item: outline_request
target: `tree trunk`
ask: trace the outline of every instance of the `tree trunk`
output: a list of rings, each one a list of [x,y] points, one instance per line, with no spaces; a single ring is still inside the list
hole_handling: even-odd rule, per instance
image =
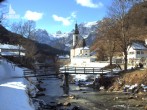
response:
[[[127,59],[127,50],[124,50],[124,62],[125,60],[124,66],[124,70],[127,71],[128,60]]]
[[[110,66],[112,66],[112,56],[110,56]]]

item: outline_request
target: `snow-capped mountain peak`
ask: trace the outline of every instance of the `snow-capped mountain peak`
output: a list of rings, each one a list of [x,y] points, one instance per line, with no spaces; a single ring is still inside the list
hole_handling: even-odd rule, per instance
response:
[[[97,21],[92,21],[94,22],[89,22],[84,24],[84,27],[90,28],[91,27],[98,24]]]
[[[74,26],[73,29],[71,32],[67,33],[62,33],[60,30],[53,34],[49,33],[46,32],[48,31],[42,30],[38,30],[35,32],[32,40],[35,40],[41,43],[47,44],[53,47],[64,50],[69,50],[72,43],[73,34],[74,30]],[[97,21],[93,21],[93,22],[82,23],[78,25],[79,33],[80,33],[80,37],[86,38],[87,42],[88,46],[89,45],[92,43],[96,36],[96,31],[98,27],[98,23]]]

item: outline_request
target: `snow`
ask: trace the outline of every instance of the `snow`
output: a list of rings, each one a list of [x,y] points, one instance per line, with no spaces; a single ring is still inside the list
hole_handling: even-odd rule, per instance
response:
[[[88,79],[88,75],[80,74],[76,74],[78,75],[74,75],[74,80],[76,81],[83,80],[81,81],[86,81]]]
[[[10,63],[5,60],[0,60],[0,69],[1,73],[0,76],[0,80],[4,78],[5,76],[5,78],[18,77],[22,77],[23,75],[23,68],[20,68],[15,65],[12,63]]]
[[[133,84],[135,85],[126,85],[124,86],[124,90],[127,89],[131,90],[138,87],[138,84]],[[143,84],[141,84],[141,88],[142,87],[144,92],[146,92],[147,90],[147,86]]]
[[[26,88],[24,84],[21,83],[24,82],[20,79],[8,79],[10,80],[5,80],[5,82],[2,82],[5,84],[1,84],[0,87],[0,98],[1,96],[0,100],[1,104],[0,102],[0,109],[3,110],[33,110],[33,106],[32,108],[29,104],[29,99],[25,90]]]
[[[0,110],[34,110],[34,106],[29,98],[27,93],[28,89],[27,80],[19,77],[23,76],[23,68],[15,67],[14,68],[14,64],[9,63],[5,60],[0,59],[0,72],[1,70],[0,79]]]
[[[85,23],[84,27],[89,27],[89,28],[94,25],[97,25],[97,23],[98,22],[95,21],[91,22]]]
[[[4,56],[18,56],[19,54],[19,52],[1,52],[1,55]],[[21,56],[25,56],[25,53],[21,52],[20,54]]]
[[[89,49],[89,47],[84,47],[84,49]]]
[[[69,55],[63,55],[65,56],[61,55],[57,57],[60,59],[65,59],[69,58]]]
[[[7,44],[0,44],[0,54],[3,56],[15,56],[19,55],[19,50],[25,50],[23,47],[18,45],[19,46]],[[21,56],[25,56],[25,53],[24,52],[20,52],[20,54]]]
[[[0,44],[0,49],[17,49],[21,48],[19,49],[24,50],[24,49],[21,45],[21,47],[13,45],[7,44]]]
[[[65,37],[66,39],[69,35],[69,33],[64,33],[58,34],[56,33],[51,35],[55,38],[60,38]]]

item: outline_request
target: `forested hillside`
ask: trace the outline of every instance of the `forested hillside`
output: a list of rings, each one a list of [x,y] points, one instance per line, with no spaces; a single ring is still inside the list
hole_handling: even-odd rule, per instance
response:
[[[16,45],[22,45],[25,49],[26,51],[26,55],[25,59],[26,59],[31,62],[32,60],[32,62],[36,60],[40,62],[45,62],[43,61],[48,62],[50,60],[54,61],[56,55],[59,54],[65,54],[69,53],[61,50],[59,50],[54,48],[50,46],[45,44],[41,44],[39,43],[26,38],[18,34],[14,33],[13,33],[9,31],[1,25],[0,26],[0,43],[6,43]]]

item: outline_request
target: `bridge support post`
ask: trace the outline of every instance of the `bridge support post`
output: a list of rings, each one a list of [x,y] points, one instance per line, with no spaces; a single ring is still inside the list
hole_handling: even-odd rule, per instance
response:
[[[64,93],[68,95],[69,93],[69,82],[68,81],[69,75],[70,74],[66,73],[64,75],[64,82],[63,89]]]
[[[63,74],[65,75],[65,80],[64,78],[65,82],[64,80],[65,84],[65,87],[69,87],[69,83],[68,80],[69,74],[67,73]]]

